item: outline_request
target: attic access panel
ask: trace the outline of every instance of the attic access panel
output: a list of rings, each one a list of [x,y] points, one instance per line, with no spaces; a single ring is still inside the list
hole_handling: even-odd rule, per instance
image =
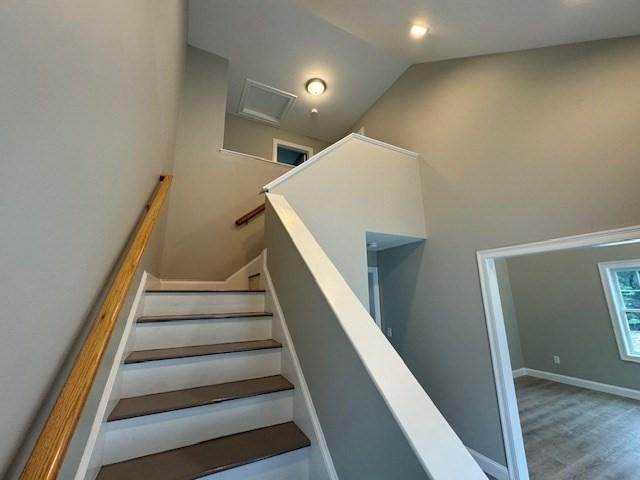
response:
[[[291,108],[297,98],[296,95],[271,87],[249,79],[246,79],[238,111],[239,115],[250,119],[259,121],[279,127],[283,118]]]

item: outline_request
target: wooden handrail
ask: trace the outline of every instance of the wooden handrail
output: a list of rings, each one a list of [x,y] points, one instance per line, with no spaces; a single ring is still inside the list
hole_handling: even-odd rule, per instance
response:
[[[263,204],[257,207],[246,214],[238,218],[235,222],[235,226],[240,226],[244,224],[248,224],[252,219],[261,213],[265,211],[265,202]]]
[[[135,234],[97,316],[72,367],[71,371],[39,436],[20,478],[24,480],[55,480],[58,475],[73,435],[87,400],[89,393],[125,300],[127,293],[144,253],[170,187],[172,179],[171,175],[161,177],[158,185],[147,207],[147,212],[137,228]]]

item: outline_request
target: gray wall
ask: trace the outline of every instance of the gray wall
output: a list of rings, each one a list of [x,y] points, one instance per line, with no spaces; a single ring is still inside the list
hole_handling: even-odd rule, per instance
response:
[[[388,327],[392,327],[393,335],[388,340],[402,356],[402,352],[399,347],[405,343],[407,331],[407,321],[412,315],[411,310],[414,306],[415,289],[411,286],[417,279],[419,272],[420,259],[424,253],[425,243],[416,243],[378,251],[378,259],[379,279],[381,287],[381,307],[384,323],[385,335]],[[427,389],[427,394],[432,395]]]
[[[378,265],[378,255],[376,251],[367,250],[367,266],[370,267],[377,267]]]
[[[365,125],[367,135],[422,153],[422,180],[428,239],[423,250],[406,246],[394,269],[406,302],[401,305],[404,330],[393,341],[410,368],[467,445],[503,464],[505,460],[475,255],[478,250],[636,224],[640,224],[640,196],[634,194],[640,174],[640,144],[636,138],[640,118],[640,90],[636,85],[640,74],[640,38],[635,37],[417,65],[408,69],[365,115],[355,128]]]
[[[307,383],[338,475],[342,480],[355,480],[424,479],[428,478],[337,319],[288,234],[272,209],[267,207],[266,239],[268,268]]]
[[[519,328],[525,367],[640,390],[640,364],[621,360],[619,354],[598,268],[598,262],[640,259],[640,245],[579,249],[512,258],[507,261]],[[553,355],[560,355],[561,365],[553,364]]]
[[[313,148],[315,154],[327,147],[330,144],[322,140],[291,132],[261,123],[252,121],[232,114],[227,114],[225,121],[224,140],[223,144],[225,149],[244,153],[272,160],[273,154],[273,139],[275,138],[302,145]]]
[[[525,367],[525,362],[523,357],[521,341],[520,330],[512,290],[509,273],[508,264],[506,259],[495,259],[496,273],[502,310],[512,369],[515,370]]]
[[[259,195],[262,186],[287,171],[288,167],[220,152],[224,134],[227,81],[227,60],[192,47],[188,47],[184,87],[182,95],[175,153],[175,178],[170,200],[161,274],[163,278],[222,280],[260,254],[263,248],[264,217],[258,217],[248,225],[239,228],[233,223],[236,219],[264,202],[264,197]]]
[[[3,329],[0,339],[0,382],[3,386],[0,414],[0,475],[6,469],[48,393],[78,335],[88,319],[118,257],[161,173],[170,169],[179,86],[181,81],[185,28],[184,3],[176,0],[31,2],[7,0],[0,3],[0,116],[2,123],[0,130],[0,221],[2,225],[0,256],[0,303],[3,309]],[[147,263],[151,268],[159,262],[157,254]]]

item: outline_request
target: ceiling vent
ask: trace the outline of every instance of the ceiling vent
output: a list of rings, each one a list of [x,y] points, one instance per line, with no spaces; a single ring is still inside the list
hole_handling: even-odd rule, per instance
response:
[[[244,117],[259,121],[276,126],[280,126],[281,121],[294,104],[297,96],[292,94],[260,83],[249,79],[246,79],[238,110],[238,114]]]

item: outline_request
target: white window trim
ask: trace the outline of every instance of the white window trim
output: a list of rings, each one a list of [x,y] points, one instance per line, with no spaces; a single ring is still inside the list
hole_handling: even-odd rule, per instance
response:
[[[302,145],[276,138],[273,138],[273,146],[272,161],[277,163],[277,154],[278,146],[284,146],[302,152],[307,152],[307,160],[311,158],[314,153],[313,148],[308,146]]]
[[[631,260],[608,262],[599,262],[598,266],[609,311],[621,360],[640,363],[640,355],[634,355],[630,353],[632,350],[629,344],[629,339],[626,333],[626,319],[623,314],[624,306],[619,291],[615,274],[616,270],[625,268],[636,269],[640,269],[640,259],[635,260]]]

